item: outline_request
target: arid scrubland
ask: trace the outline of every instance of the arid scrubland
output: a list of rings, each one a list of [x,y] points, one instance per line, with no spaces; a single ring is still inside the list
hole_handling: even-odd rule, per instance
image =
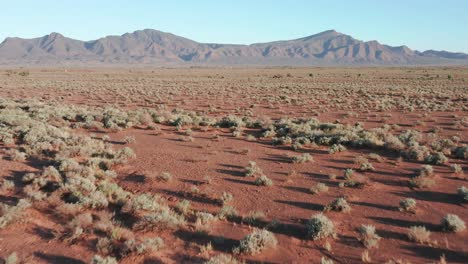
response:
[[[467,202],[468,132],[468,68],[373,68],[323,69],[319,68],[225,69],[181,69],[38,69],[4,70],[0,72],[0,167],[0,256],[8,263],[242,263],[247,262],[292,263],[467,263],[468,257],[466,222],[468,218]]]

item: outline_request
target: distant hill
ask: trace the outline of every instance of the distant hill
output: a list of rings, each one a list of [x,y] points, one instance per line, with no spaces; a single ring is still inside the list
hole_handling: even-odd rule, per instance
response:
[[[120,36],[109,36],[90,41],[81,41],[65,37],[58,33],[52,33],[43,37],[30,39],[14,38],[6,38],[0,45],[0,65],[78,65],[146,64],[155,66],[178,65],[288,65],[295,66],[318,65],[456,65],[468,65],[468,54],[429,50],[421,52],[413,50],[405,46],[394,47],[382,44],[376,41],[360,41],[348,35],[331,30],[298,39],[246,45],[218,44],[201,43],[172,34],[150,29],[146,29],[124,34]]]

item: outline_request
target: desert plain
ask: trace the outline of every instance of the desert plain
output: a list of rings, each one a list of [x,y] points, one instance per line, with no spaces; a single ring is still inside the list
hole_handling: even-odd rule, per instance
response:
[[[282,68],[193,67],[189,68],[123,68],[30,68],[0,69],[0,256],[6,262],[16,259],[22,263],[160,263],[468,263],[467,209],[468,185],[465,173],[468,167],[468,67]]]

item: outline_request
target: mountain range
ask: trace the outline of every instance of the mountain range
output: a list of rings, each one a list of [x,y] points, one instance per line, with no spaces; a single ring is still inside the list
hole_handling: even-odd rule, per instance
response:
[[[245,45],[201,43],[169,33],[151,29],[144,29],[118,36],[107,36],[93,41],[84,41],[68,38],[58,33],[53,33],[39,38],[27,39],[14,37],[5,39],[0,45],[0,65],[25,65],[29,66],[40,65],[122,65],[133,64],[159,66],[182,65],[289,65],[293,66],[324,65],[468,65],[468,54],[429,50],[421,52],[402,46],[395,47],[382,44],[377,41],[362,41],[345,34],[330,30],[299,39]]]

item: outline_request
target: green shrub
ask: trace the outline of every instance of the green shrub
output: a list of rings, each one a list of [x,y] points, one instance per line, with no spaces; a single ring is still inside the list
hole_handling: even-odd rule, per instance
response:
[[[8,256],[5,260],[5,264],[17,264],[18,262],[18,258],[16,252],[14,252],[9,255]]]
[[[93,191],[86,195],[79,195],[80,203],[81,204],[86,207],[94,209],[99,208],[104,208],[108,207],[109,203],[105,194],[100,191]]]
[[[136,158],[136,155],[132,149],[128,147],[125,147],[121,149],[116,153],[116,157],[120,160],[121,160],[125,161],[129,159],[133,159]]]
[[[422,146],[417,143],[414,143],[416,144],[410,146],[409,148],[404,151],[402,151],[402,155],[407,159],[409,160],[422,161],[428,156],[430,155],[430,151],[429,150],[426,146]]]
[[[22,199],[14,206],[10,206],[6,204],[0,204],[0,229],[5,228],[5,227],[13,222],[18,220],[23,214],[24,210],[25,210],[31,206],[31,204],[28,200],[24,199]]]
[[[234,116],[228,116],[224,117],[217,122],[216,125],[223,128],[241,128],[246,126],[246,124],[242,118]]]
[[[242,135],[242,131],[238,130],[234,130],[232,133],[232,136],[238,138],[240,138]]]
[[[354,163],[358,165],[360,171],[374,171],[375,169],[371,163],[366,158],[362,156],[359,156],[355,158]]]
[[[321,213],[314,215],[311,219],[310,218],[306,224],[307,231],[309,236],[314,240],[317,240],[332,236],[335,236],[334,225],[332,221],[322,213]]]
[[[243,217],[243,221],[246,223],[253,225],[257,224],[258,223],[263,219],[265,218],[265,214],[261,211],[258,211],[254,210],[255,211],[250,211],[247,215]]]
[[[455,175],[460,176],[464,174],[463,171],[462,167],[458,164],[453,164],[450,166],[452,170]]]
[[[351,208],[344,197],[339,197],[333,201],[328,205],[325,207],[324,211],[329,211],[331,210],[341,212],[350,212],[351,210]]]
[[[313,159],[311,155],[307,153],[305,153],[303,154],[298,156],[294,156],[292,159],[292,162],[295,163],[304,163],[308,162],[313,161]]]
[[[415,212],[416,210],[416,204],[417,206],[416,200],[415,200],[411,198],[407,198],[402,200],[399,202],[399,207],[400,211],[404,211]]]
[[[126,144],[132,144],[136,142],[136,138],[133,136],[125,136],[124,139],[123,139]]]
[[[247,141],[252,142],[257,140],[256,137],[250,134],[245,137]]]
[[[344,176],[345,180],[352,180],[352,178],[354,174],[354,170],[353,170],[349,168],[344,171]]]
[[[227,192],[223,192],[220,198],[219,199],[221,203],[222,204],[224,205],[232,201],[234,198],[232,194]]]
[[[133,196],[132,199],[127,199],[124,204],[122,208],[122,211],[126,213],[133,213],[137,211],[143,210],[144,211],[152,211],[167,210],[166,206],[163,205],[159,203],[160,197],[156,195],[152,195],[147,193],[143,193],[143,194]]]
[[[237,210],[232,206],[223,206],[218,213],[218,218],[220,219],[233,218],[237,216]]]
[[[270,231],[257,229],[253,232],[242,239],[238,248],[236,249],[241,253],[251,255],[255,255],[260,253],[265,250],[272,249],[276,248],[278,242],[275,236]]]
[[[448,158],[441,152],[437,152],[435,153],[430,155],[426,157],[425,157],[424,161],[427,163],[431,164],[440,165],[446,164],[448,162]]]
[[[347,149],[346,147],[340,144],[333,144],[330,148],[328,152],[330,153],[328,154],[334,154],[340,152],[346,151]]]
[[[22,77],[26,77],[29,76],[30,73],[27,71],[20,71],[22,72],[18,72],[18,75]]]
[[[369,225],[362,225],[359,229],[361,243],[362,242],[366,248],[373,248],[378,247],[378,244],[381,238],[381,237],[376,234],[375,230],[375,226]]]
[[[423,226],[412,226],[409,228],[408,235],[409,240],[419,243],[424,244],[424,243],[428,243],[431,241],[430,238],[431,232],[428,230]]]
[[[191,128],[189,128],[183,133],[187,136],[192,136],[193,134],[193,132]]]
[[[134,249],[131,251],[135,251],[138,254],[143,254],[147,253],[156,252],[162,248],[164,247],[164,241],[159,237],[156,237],[152,238],[147,238],[142,242],[138,244],[136,244]]]
[[[190,210],[190,206],[191,206],[189,201],[184,199],[185,200],[180,201],[176,206],[178,212],[184,215],[186,215]]]
[[[193,195],[197,195],[201,194],[201,190],[196,186],[191,186],[190,189],[191,194]]]
[[[310,188],[311,193],[313,194],[317,194],[321,193],[328,192],[329,188],[326,184],[322,183],[317,183],[314,187]]]
[[[373,166],[370,162],[363,162],[365,163],[361,163],[359,169],[361,171],[373,171],[376,169]]]
[[[176,214],[168,209],[164,209],[159,212],[155,213],[151,213],[143,216],[134,228],[138,229],[159,230],[170,229],[175,229],[181,226],[185,225],[185,221],[184,217]]]
[[[419,171],[419,176],[422,176],[429,177],[434,175],[434,170],[432,166],[430,165],[423,165]]]
[[[25,161],[27,157],[26,153],[20,151],[16,149],[11,149],[8,153],[10,157],[10,159],[14,161],[18,161],[20,162]]]
[[[204,264],[239,264],[242,262],[237,261],[235,258],[230,255],[223,254],[219,254],[211,258],[207,261],[204,262]]]
[[[454,214],[448,214],[442,219],[441,224],[442,228],[444,231],[453,232],[460,232],[466,229],[465,222],[456,215]]]
[[[461,146],[453,149],[452,153],[456,158],[463,159],[468,159],[468,146]]]
[[[197,231],[205,231],[210,229],[210,224],[216,221],[217,219],[215,216],[209,213],[205,212],[197,212],[196,215],[195,226]]]
[[[262,175],[263,173],[263,172],[259,166],[253,161],[249,161],[249,166],[245,167],[245,176],[252,177],[250,176]]]
[[[321,260],[320,264],[334,264],[334,261],[331,259],[325,258],[327,257],[322,257]]]
[[[157,176],[157,180],[165,182],[168,182],[174,177],[170,174],[172,173],[167,172],[163,172]]]
[[[15,185],[13,181],[5,179],[4,179],[0,181],[0,190],[4,192],[6,192],[11,191],[15,189]]]
[[[432,166],[430,165],[423,165],[419,171],[418,175],[412,178],[409,183],[411,187],[422,188],[427,188],[432,187],[435,183],[434,171]]]
[[[457,189],[457,190],[458,195],[465,201],[463,202],[468,202],[468,188],[467,188],[463,186],[462,186]]]
[[[420,188],[429,188],[435,185],[435,180],[432,178],[431,178],[424,176],[418,176],[413,178],[411,178],[409,183],[411,187]]]
[[[273,185],[273,181],[271,179],[264,175],[259,176],[255,181],[255,184],[259,186],[271,186]]]
[[[384,159],[379,155],[375,153],[371,153],[367,156],[370,157],[368,158],[374,161],[380,162],[380,163],[384,161]]]

